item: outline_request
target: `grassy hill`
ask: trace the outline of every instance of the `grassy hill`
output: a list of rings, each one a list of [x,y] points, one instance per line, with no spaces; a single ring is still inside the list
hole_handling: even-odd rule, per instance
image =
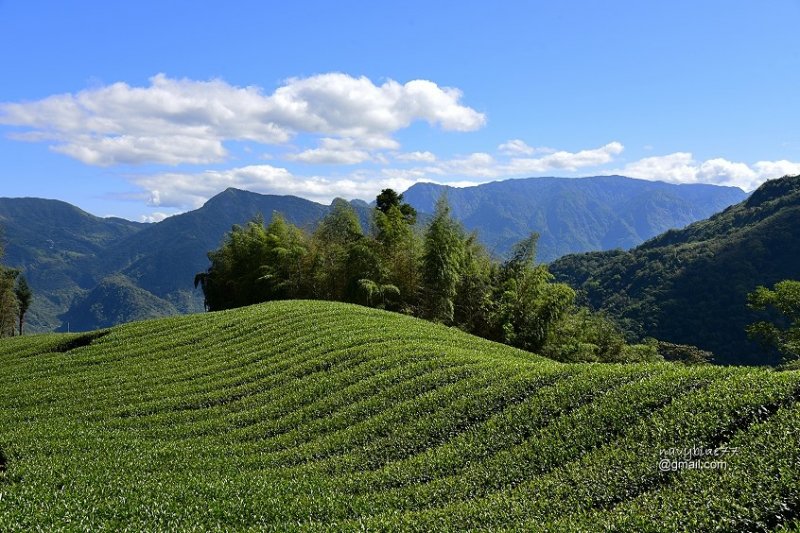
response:
[[[90,334],[46,335],[0,340],[0,522],[3,530],[57,529],[204,530],[386,529],[457,530],[473,527],[548,530],[767,530],[798,523],[800,504],[800,373],[729,367],[671,365],[565,365],[413,318],[345,304],[298,301],[270,303],[238,310],[133,323]],[[675,449],[728,447],[728,453],[709,459],[726,461],[726,469],[659,470],[660,461],[678,461]]]

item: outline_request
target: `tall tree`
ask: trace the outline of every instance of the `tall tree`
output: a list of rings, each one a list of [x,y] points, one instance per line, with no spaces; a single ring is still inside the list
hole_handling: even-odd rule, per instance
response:
[[[422,307],[425,318],[446,323],[452,323],[454,316],[454,304],[461,275],[461,269],[464,253],[464,231],[460,224],[452,218],[446,197],[442,195],[437,202],[434,214],[425,234],[422,270],[423,298]]]
[[[354,287],[352,282],[370,275],[361,275],[348,267],[352,265],[351,248],[365,238],[356,213],[347,201],[336,198],[333,203],[330,211],[322,220],[315,231],[312,241],[312,259],[311,263],[312,289],[312,296],[321,299],[339,301],[346,300]]]
[[[416,211],[409,205],[402,202],[402,196],[391,189],[384,189],[377,198],[374,219],[376,231],[375,238],[379,246],[379,253],[386,282],[396,287],[400,294],[398,302],[402,311],[413,313],[417,311],[421,280],[420,276],[421,244],[414,226],[416,219]]]
[[[304,232],[292,224],[288,223],[280,213],[275,213],[266,229],[267,263],[261,267],[262,271],[261,279],[267,282],[269,286],[269,295],[271,299],[300,298],[307,296],[307,291],[305,285],[305,272],[307,268],[307,258],[309,251],[308,240]]]
[[[20,275],[17,279],[17,283],[14,292],[17,300],[19,324],[19,335],[23,335],[23,329],[24,319],[32,301],[33,295],[31,290],[24,276]]]
[[[0,266],[0,337],[9,336],[13,336],[15,332],[18,318],[19,308],[16,294],[14,293],[15,279],[18,273],[16,270],[5,268]]]
[[[492,291],[492,281],[496,269],[484,247],[479,243],[477,234],[471,233],[464,243],[464,251],[460,268],[460,277],[454,302],[454,322],[459,328],[477,335],[486,337],[490,332],[489,326]]]
[[[553,282],[553,277],[544,265],[535,265],[536,245],[538,241],[538,234],[534,233],[527,239],[517,244],[511,258],[503,264],[500,270],[493,301],[492,323],[495,337],[504,342],[530,351],[539,352],[544,346],[552,329],[572,308],[575,298],[575,292],[565,284]]]
[[[10,269],[0,265],[0,337],[9,336],[13,336],[15,330],[18,313],[18,304],[16,295],[14,292],[14,284],[18,271]],[[0,241],[0,258],[2,258],[4,250]]]

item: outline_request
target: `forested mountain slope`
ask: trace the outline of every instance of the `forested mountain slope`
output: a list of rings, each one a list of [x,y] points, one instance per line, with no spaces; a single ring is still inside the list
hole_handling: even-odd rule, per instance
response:
[[[50,331],[60,324],[59,315],[66,311],[87,289],[92,288],[107,271],[103,264],[103,258],[113,246],[144,229],[148,225],[117,218],[99,218],[65,202],[35,198],[0,198],[0,228],[5,250],[2,264],[22,269],[35,295],[27,320],[31,331]]]
[[[787,177],[766,182],[747,199],[706,220],[695,223],[682,230],[671,230],[629,251],[615,251],[570,255],[556,261],[549,266],[557,278],[583,290],[593,307],[603,309],[620,318],[638,336],[648,335],[672,342],[694,345],[713,352],[719,362],[730,363],[761,364],[777,362],[776,355],[767,353],[746,338],[745,327],[761,316],[746,308],[746,295],[759,285],[770,286],[783,279],[800,279],[800,176]]]

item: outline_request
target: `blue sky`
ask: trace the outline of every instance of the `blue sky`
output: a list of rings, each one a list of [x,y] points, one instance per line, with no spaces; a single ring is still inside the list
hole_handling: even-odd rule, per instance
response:
[[[390,2],[265,2],[139,1],[135,2],[0,0],[0,123],[0,196],[36,196],[66,200],[98,215],[153,221],[197,206],[228,186],[275,194],[293,194],[325,202],[336,196],[370,199],[384,186],[403,190],[418,180],[462,185],[527,176],[583,176],[613,173],[680,183],[717,183],[751,189],[766,179],[800,171],[800,45],[796,37],[800,0],[740,1]]]

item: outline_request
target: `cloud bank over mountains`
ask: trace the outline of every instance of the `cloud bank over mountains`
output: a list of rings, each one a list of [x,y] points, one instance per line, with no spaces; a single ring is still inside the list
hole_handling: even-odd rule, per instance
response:
[[[151,78],[147,86],[137,87],[121,82],[31,101],[0,103],[0,123],[9,127],[8,136],[21,141],[47,143],[52,150],[94,167],[148,167],[147,172],[128,172],[126,176],[141,192],[131,196],[155,206],[180,210],[194,208],[229,185],[262,193],[292,194],[327,203],[335,196],[370,199],[385,186],[402,190],[421,180],[463,186],[504,178],[544,175],[578,175],[615,174],[674,183],[713,183],[751,190],[767,179],[800,173],[800,164],[786,160],[746,163],[717,158],[699,161],[688,151],[624,161],[624,144],[613,139],[600,146],[571,150],[532,146],[522,139],[509,139],[492,150],[446,156],[424,146],[405,151],[396,134],[420,122],[442,132],[474,132],[487,126],[487,115],[462,103],[462,91],[420,78],[403,83],[389,79],[378,84],[367,78],[335,72],[287,79],[269,94],[258,86],[237,87],[217,78],[207,81],[171,78],[161,73]],[[281,153],[264,164],[265,153],[253,153],[248,161],[232,153],[231,143],[246,143],[250,152],[277,147]],[[146,217],[164,217],[162,210]]]

